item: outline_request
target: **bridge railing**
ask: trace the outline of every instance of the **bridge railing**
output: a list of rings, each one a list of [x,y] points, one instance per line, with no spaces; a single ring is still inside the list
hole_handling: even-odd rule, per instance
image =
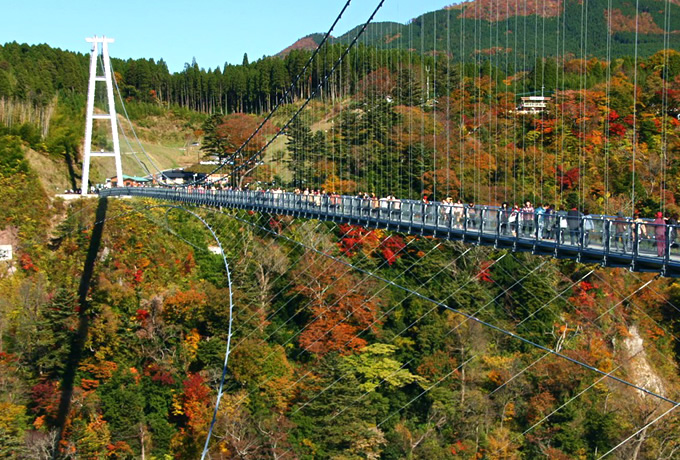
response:
[[[543,213],[514,211],[493,206],[477,206],[408,200],[394,200],[334,195],[308,195],[285,192],[153,188],[134,187],[103,190],[103,195],[137,195],[201,205],[233,207],[275,213],[280,213],[352,223],[369,226],[390,228],[411,233],[430,234],[443,237],[524,250],[610,265],[630,266],[637,270],[641,263],[653,269],[665,271],[669,264],[676,266],[680,275],[680,249],[675,242],[678,231],[677,225],[658,225],[648,221],[633,221],[629,218],[595,215],[568,214],[563,211],[547,214]]]

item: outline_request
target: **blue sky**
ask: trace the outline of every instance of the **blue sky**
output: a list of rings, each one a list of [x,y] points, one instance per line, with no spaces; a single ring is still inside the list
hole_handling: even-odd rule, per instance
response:
[[[0,30],[0,43],[15,41],[30,44],[46,43],[55,47],[89,54],[89,47],[84,38],[96,35],[105,35],[116,39],[110,47],[111,56],[119,58],[164,58],[172,72],[178,71],[195,57],[199,65],[204,68],[222,66],[225,62],[240,63],[245,52],[251,61],[266,55],[275,54],[301,37],[316,32],[326,32],[347,0],[293,0],[283,1],[261,0],[205,0],[193,2],[174,0],[120,0],[116,2],[73,0],[30,0],[11,2],[11,6],[4,6]],[[435,10],[451,4],[456,0],[387,0],[376,20],[391,20],[403,23],[426,12]],[[333,33],[337,36],[366,21],[379,0],[354,0]]]

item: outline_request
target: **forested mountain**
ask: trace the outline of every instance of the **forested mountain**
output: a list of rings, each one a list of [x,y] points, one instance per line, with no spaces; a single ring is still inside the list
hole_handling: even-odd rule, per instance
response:
[[[492,69],[500,76],[509,76],[534,69],[537,61],[599,58],[605,60],[634,55],[635,9],[631,3],[615,0],[611,8],[611,21],[606,20],[610,12],[606,0],[549,2],[544,6],[537,2],[505,2],[498,11],[493,7],[499,2],[485,2],[481,0],[420,16],[406,25],[395,23],[372,23],[361,39],[359,48],[351,53],[343,66],[342,76],[333,77],[322,94],[341,97],[355,93],[357,81],[372,70],[382,66],[395,70],[406,65],[418,67],[425,58],[425,67],[434,67],[434,54],[441,69],[462,62]],[[305,38],[306,46],[293,46],[281,57],[267,57],[238,65],[228,64],[216,69],[202,69],[197,62],[187,63],[183,71],[171,74],[162,59],[112,60],[118,83],[126,99],[175,105],[203,112],[267,112],[303,67],[310,55],[309,45],[320,42],[322,34],[315,34]],[[19,99],[41,107],[47,106],[58,92],[84,94],[87,85],[88,55],[53,49],[46,45],[32,46],[10,43],[0,47],[0,99]],[[660,0],[640,0],[638,56],[647,57],[665,47],[665,28],[673,38],[680,30],[680,6],[673,2],[665,3]],[[322,53],[291,96],[291,101],[309,94],[330,67],[335,63],[347,44],[358,33],[358,27],[331,41],[332,45]],[[0,112],[0,121],[8,117]],[[667,11],[669,20],[667,25],[664,16]],[[516,93],[516,84],[509,89]]]
[[[449,53],[454,60],[467,60],[483,55],[493,55],[502,68],[506,65],[513,66],[512,62],[532,62],[537,58],[554,57],[566,55],[581,57],[615,58],[634,54],[635,32],[635,3],[622,0],[592,0],[585,2],[574,0],[512,1],[472,0],[414,18],[406,24],[390,22],[377,22],[369,25],[362,43],[384,49],[410,49],[426,53]],[[664,30],[673,35],[680,33],[680,4],[661,0],[640,0],[638,4],[638,53],[642,56],[649,56],[664,47]],[[347,43],[358,33],[359,26],[330,41],[334,43]],[[319,43],[324,34],[315,34],[304,38],[308,47],[312,39]]]

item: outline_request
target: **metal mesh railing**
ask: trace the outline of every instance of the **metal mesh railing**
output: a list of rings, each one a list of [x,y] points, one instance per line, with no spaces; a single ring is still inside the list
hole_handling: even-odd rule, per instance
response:
[[[492,206],[466,205],[380,198],[370,198],[323,194],[302,194],[279,191],[272,192],[199,189],[176,189],[145,187],[124,187],[102,190],[104,196],[133,195],[211,206],[234,207],[266,212],[299,215],[305,217],[353,223],[360,225],[389,228],[410,233],[430,234],[451,239],[465,239],[482,244],[493,244],[500,247],[511,247],[515,250],[530,250],[610,265],[628,266],[632,269],[666,272],[669,267],[680,272],[680,247],[676,242],[678,231],[677,225],[659,225],[652,222],[621,217],[583,215],[577,212],[529,213]]]

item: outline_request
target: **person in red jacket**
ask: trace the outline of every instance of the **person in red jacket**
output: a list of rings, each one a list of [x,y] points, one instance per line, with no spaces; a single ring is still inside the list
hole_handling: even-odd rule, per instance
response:
[[[666,222],[663,217],[663,212],[657,212],[656,217],[653,223],[655,226],[655,237],[657,249],[657,253],[658,257],[664,257],[666,248]]]

